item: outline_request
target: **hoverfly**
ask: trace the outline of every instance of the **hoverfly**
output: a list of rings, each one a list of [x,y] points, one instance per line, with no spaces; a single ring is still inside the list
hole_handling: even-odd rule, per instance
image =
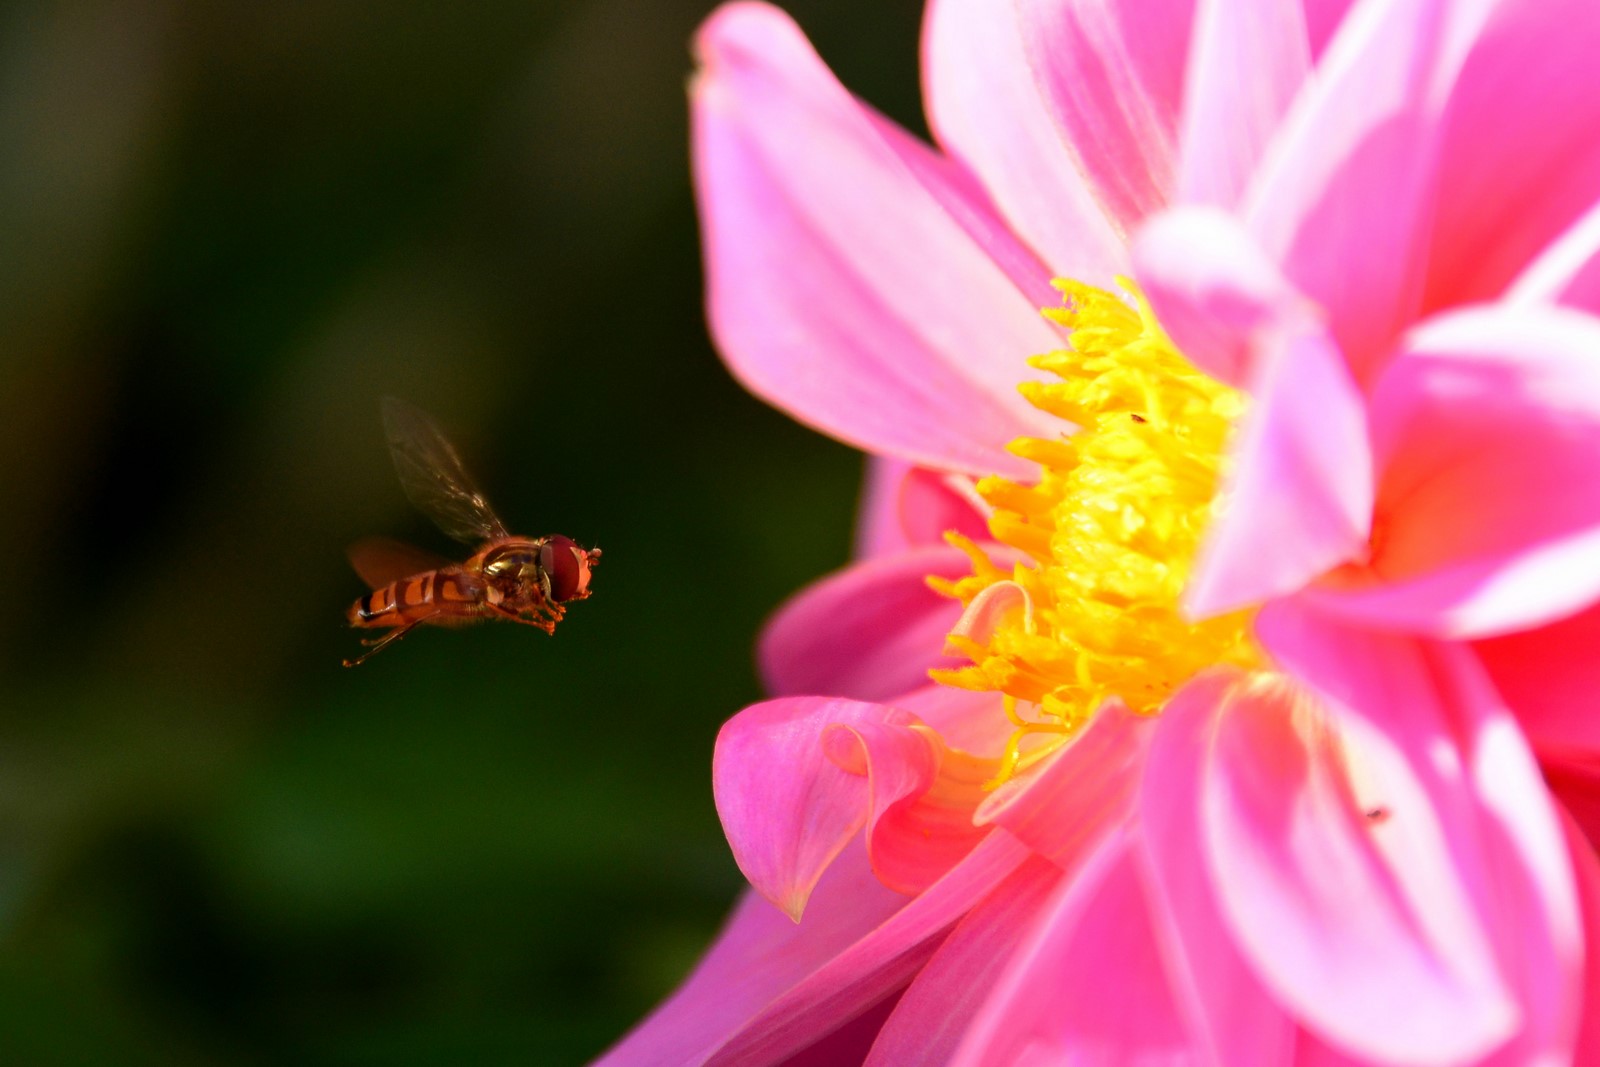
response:
[[[374,591],[353,602],[346,615],[351,627],[389,630],[387,634],[362,641],[368,651],[343,665],[356,666],[418,625],[455,626],[487,619],[500,619],[535,626],[551,635],[569,603],[589,597],[591,572],[602,556],[599,548],[585,550],[564,535],[528,538],[511,535],[466,472],[456,452],[429,416],[403,401],[387,396],[380,404],[388,443],[406,497],[449,536],[476,549],[464,563],[455,563],[404,543],[380,537],[362,539],[349,548],[350,563]]]

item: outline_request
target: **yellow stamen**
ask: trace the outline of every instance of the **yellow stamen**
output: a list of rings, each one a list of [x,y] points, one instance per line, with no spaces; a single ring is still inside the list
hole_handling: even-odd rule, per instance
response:
[[[1014,582],[1026,596],[1027,611],[998,615],[992,624],[952,636],[948,647],[971,661],[967,667],[932,672],[937,681],[963,688],[1001,692],[1014,727],[996,784],[1076,733],[1105,701],[1116,697],[1137,713],[1154,714],[1186,679],[1212,665],[1258,666],[1263,660],[1250,635],[1249,611],[1192,623],[1178,609],[1201,536],[1211,516],[1229,432],[1243,409],[1244,397],[1189,365],[1162,330],[1134,284],[1118,278],[1133,304],[1112,293],[1073,281],[1056,281],[1064,305],[1044,313],[1070,330],[1071,347],[1031,358],[1030,363],[1060,380],[1023,383],[1021,392],[1034,406],[1075,425],[1056,439],[1021,438],[1008,450],[1040,467],[1039,483],[1029,486],[994,476],[978,482],[978,491],[993,508],[990,533],[1033,559],[1006,574],[965,537],[948,536],[973,559],[974,574],[956,581],[931,577],[930,586],[970,606],[979,594],[999,582]]]

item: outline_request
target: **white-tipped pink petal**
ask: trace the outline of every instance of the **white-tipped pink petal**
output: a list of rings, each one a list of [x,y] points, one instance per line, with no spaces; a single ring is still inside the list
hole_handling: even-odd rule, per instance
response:
[[[987,541],[986,506],[977,495],[971,477],[928,470],[898,460],[868,456],[862,490],[855,543],[856,558],[870,559],[897,554],[906,550],[944,543],[943,535],[952,529],[976,541]]]
[[[1028,61],[1015,8],[982,0],[930,0],[926,8],[922,45],[924,93],[929,123],[941,145],[975,171],[1014,231],[1023,236],[1056,275],[1106,281],[1126,268],[1122,235],[1105,216],[1081,173],[1070,142],[1064,138],[1044,97],[1045,88]]]
[[[1242,682],[1240,673],[1217,670],[1192,680],[1165,706],[1151,746],[1140,791],[1141,853],[1148,865],[1153,914],[1168,932],[1174,993],[1187,1008],[1197,1040],[1208,1046],[1213,1063],[1285,1067],[1294,1061],[1295,1028],[1249,969],[1219,908],[1206,850],[1202,803],[1220,716],[1229,690]]]
[[[1106,213],[1127,234],[1143,217],[1169,204],[1177,179],[1177,134],[1195,0],[1130,0],[1111,4],[1094,0],[1014,0],[1027,62],[1042,90],[1061,137]]]
[[[1025,463],[1004,451],[1005,442],[1048,421],[1016,393],[1027,356],[1060,346],[1060,336],[1038,315],[1049,275],[1003,228],[966,174],[866,109],[838,84],[788,17],[765,4],[739,3],[723,7],[703,25],[696,42],[701,65],[692,85],[692,150],[705,247],[709,314],[714,335],[731,369],[752,391],[815,427],[866,450],[948,470],[1026,474]]]
[[[1013,954],[1036,923],[1039,912],[1063,877],[1060,868],[1046,860],[1035,856],[975,905],[945,940],[904,995],[885,1024],[863,1067],[902,1067],[909,1064],[935,1064],[947,1062]]]
[[[1193,618],[1209,617],[1295,591],[1331,567],[1358,555],[1367,541],[1372,512],[1373,491],[1370,449],[1362,400],[1335,346],[1325,333],[1309,330],[1283,337],[1280,350],[1259,361],[1252,387],[1252,402],[1232,453],[1233,469],[1222,489],[1221,508],[1203,544],[1185,599],[1185,609]]]
[[[1431,231],[1442,97],[1482,16],[1483,0],[1364,0],[1342,22],[1306,91],[1295,100],[1269,147],[1243,204],[1249,227],[1298,288],[1326,309],[1335,335],[1358,380],[1365,381],[1377,370],[1390,343],[1414,314],[1422,298],[1423,256]]]
[[[1066,870],[1074,869],[1100,841],[1123,826],[1132,814],[1144,767],[1145,753],[1155,728],[1155,719],[1130,712],[1119,700],[1107,703],[1078,735],[1025,772],[1000,786],[977,810],[976,821],[1001,826],[1033,850]]]
[[[907,725],[917,720],[909,713],[880,705],[854,701],[795,696],[749,706],[727,722],[718,735],[713,762],[713,787],[718,812],[736,862],[753,887],[797,922],[821,874],[867,820],[872,799],[868,777],[847,771],[828,757],[821,739],[830,726],[884,722]]]
[[[598,1061],[595,1067],[651,1067],[700,1065],[721,1045],[738,1033],[762,1008],[857,944],[908,903],[906,898],[883,887],[872,874],[860,841],[844,851],[819,882],[804,924],[797,925],[752,890],[743,896],[713,945],[679,989]]]
[[[962,661],[939,655],[946,635],[961,616],[961,603],[930,590],[925,580],[932,574],[956,580],[971,573],[971,564],[963,552],[940,544],[853,565],[807,587],[780,607],[764,628],[757,645],[757,662],[768,691],[775,695],[823,695],[882,701],[924,685],[930,668],[958,666]]]
[[[1125,835],[1116,834],[1102,842],[1075,877],[1063,879],[970,1026],[950,1067],[1043,1067],[1048,1064],[1161,1064],[1176,1067],[1198,1067],[1207,1061],[1189,1033],[1186,1019],[1172,991],[1137,858]]]
[[[1264,684],[1230,692],[1208,740],[1209,760],[1200,795],[1206,843],[1219,900],[1240,945],[1281,1002],[1309,1026],[1348,1051],[1382,1060],[1453,1065],[1487,1053],[1513,1034],[1518,1012],[1514,998],[1497,974],[1491,946],[1449,861],[1449,843],[1439,838],[1423,787],[1407,779],[1403,762],[1361,744],[1353,753],[1327,716],[1281,681],[1274,689]],[[1363,798],[1352,785],[1346,760],[1352,756],[1376,779],[1373,799]],[[1389,857],[1399,852],[1405,864],[1397,869]]]
[[[1447,313],[1419,326],[1376,388],[1369,408],[1379,478],[1370,563],[1332,575],[1309,593],[1323,609],[1377,628],[1456,637],[1481,637],[1536,626],[1567,616],[1600,598],[1600,337],[1600,319],[1564,308],[1496,305]]]
[[[1475,38],[1451,88],[1442,124],[1436,220],[1428,260],[1426,310],[1498,297],[1529,261],[1593,205],[1600,193],[1600,95],[1594,87],[1594,56],[1600,52],[1600,19],[1591,0],[1497,2],[1486,26]]]
[[[1600,314],[1600,200],[1576,220],[1522,269],[1506,293],[1506,299],[1514,302],[1559,303]]]
[[[1225,775],[1207,799],[1216,879],[1241,943],[1282,1000],[1325,1037],[1346,1050],[1417,1063],[1454,1063],[1498,1051],[1509,1062],[1568,1062],[1574,1034],[1584,945],[1570,864],[1554,809],[1526,742],[1468,650],[1458,645],[1381,635],[1340,624],[1295,601],[1277,601],[1258,615],[1257,633],[1272,656],[1322,697],[1290,708],[1234,699],[1221,723],[1214,763]]]
[[[1247,5],[1231,0],[1200,0],[1196,13],[1181,120],[1178,189],[1179,201],[1235,207],[1280,120],[1307,77],[1312,59],[1304,7],[1299,0],[1265,0]]]
[[[1297,293],[1235,217],[1213,207],[1177,208],[1154,217],[1137,233],[1132,250],[1137,278],[1164,330],[1191,363],[1215,378],[1237,387],[1248,387],[1257,372],[1257,364],[1284,335],[1313,322],[1317,313],[1305,298]]]

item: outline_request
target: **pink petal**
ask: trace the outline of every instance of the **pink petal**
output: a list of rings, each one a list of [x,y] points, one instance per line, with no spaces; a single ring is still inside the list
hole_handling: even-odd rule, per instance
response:
[[[1578,1007],[1579,1027],[1575,1051],[1570,1062],[1577,1064],[1600,1063],[1600,865],[1593,846],[1570,816],[1563,812],[1562,827],[1569,856],[1573,866],[1578,899],[1585,934],[1586,946],[1582,1000]]]
[[[977,174],[1014,231],[1026,238],[1055,275],[1106,282],[1124,269],[1123,239],[1102,211],[1080,171],[1071,142],[1063,137],[1042,94],[1046,89],[1028,62],[1017,17],[1011,5],[997,6],[984,0],[930,0],[926,10],[922,45],[925,97],[930,126],[943,146]]]
[[[1269,139],[1307,75],[1312,63],[1305,12],[1300,0],[1270,0],[1245,6],[1232,0],[1201,0],[1197,12],[1181,122],[1178,197],[1183,201],[1232,208],[1238,202],[1258,164]]]
[[[1379,479],[1370,562],[1333,576],[1313,591],[1319,607],[1370,626],[1456,637],[1487,636],[1543,624],[1573,613],[1600,597],[1600,368],[1600,319],[1562,308],[1505,305],[1446,313],[1420,327],[1376,388],[1370,408]]]
[[[1063,880],[970,1026],[951,1067],[1065,1064],[1156,1064],[1184,1067],[1206,1063],[1202,1049],[1193,1043],[1172,992],[1134,853],[1122,834],[1105,840],[1076,877]]]
[[[846,771],[825,755],[823,733],[835,725],[886,723],[909,726],[917,719],[906,711],[854,701],[796,697],[769,701],[746,708],[724,725],[717,739],[713,765],[713,783],[717,809],[736,861],[752,886],[798,922],[809,896],[823,872],[867,820],[872,799],[868,778]],[[899,785],[906,793],[924,786],[932,773],[930,752],[919,784],[915,768],[905,769]]]
[[[786,15],[763,4],[739,3],[723,6],[702,28],[696,42],[702,66],[692,85],[693,155],[707,261],[709,313],[714,334],[732,370],[751,390],[819,429],[864,449],[943,469],[1024,475],[1027,466],[1002,448],[1018,434],[1047,431],[1048,418],[1023,401],[1014,387],[1030,373],[1025,357],[1060,346],[1060,335],[1038,315],[1048,275],[999,223],[965,174],[866,109],[839,86]]]
[[[1219,717],[1229,690],[1241,682],[1238,673],[1219,671],[1193,679],[1166,705],[1154,738],[1142,783],[1140,809],[1153,910],[1170,932],[1172,981],[1178,998],[1190,1005],[1197,1041],[1205,1041],[1216,1064],[1251,1064],[1260,1067],[1291,1063],[1295,1030],[1247,966],[1220,911],[1204,848],[1205,829],[1201,808]]]
[[[1176,184],[1177,133],[1194,6],[1193,0],[1124,0],[1112,4],[1087,0],[1016,0],[1019,31],[1033,75],[1041,84],[1045,102],[1080,170],[1109,216],[1126,234],[1146,215],[1167,206]]]
[[[906,992],[881,1032],[864,1067],[901,1067],[908,1064],[946,1063],[1010,958],[1036,922],[1041,907],[1050,900],[1062,876],[1061,869],[1043,858],[1032,858],[974,907],[958,924]]]
[[[1003,712],[999,694],[966,690],[935,684],[927,684],[895,699],[896,706],[911,713],[936,733],[946,747],[987,759],[998,759],[1011,733],[1011,726]]]
[[[1427,310],[1496,297],[1536,254],[1593,206],[1600,191],[1600,96],[1594,80],[1594,57],[1600,50],[1600,23],[1591,0],[1524,0],[1498,3],[1485,29],[1471,40],[1471,48],[1451,90],[1443,119],[1437,216],[1428,263]]]
[[[1003,827],[1034,851],[1070,871],[1105,837],[1126,823],[1133,810],[1146,752],[1156,720],[1130,712],[1120,701],[1106,703],[1082,731],[1035,767],[1000,786],[975,814],[976,821]]]
[[[774,1063],[815,1043],[819,1037],[898,991],[924,967],[952,925],[1028,860],[1028,851],[999,831],[991,835],[954,870],[877,927],[769,1002],[707,1061],[708,1067],[743,1067]]]
[[[885,1023],[897,1006],[899,998],[892,995],[801,1051],[785,1057],[777,1067],[850,1067],[863,1063],[872,1050]]]
[[[995,761],[965,759],[944,747],[930,730],[887,720],[832,724],[823,734],[823,747],[830,760],[851,773],[868,779],[871,807],[867,822],[868,848],[874,871],[886,886],[910,894],[926,889],[964,858],[989,831],[974,824],[973,814],[983,796],[982,785],[995,774]]]
[[[1564,809],[1592,844],[1600,842],[1600,761],[1591,756],[1583,760],[1560,758],[1540,758],[1546,782]]]
[[[1366,542],[1372,507],[1371,465],[1362,401],[1336,349],[1324,333],[1307,332],[1284,337],[1281,350],[1260,362],[1251,390],[1252,402],[1234,450],[1233,471],[1222,491],[1222,506],[1202,548],[1186,597],[1186,609],[1193,618],[1209,617],[1292,592],[1331,567],[1358,554]]]
[[[713,945],[675,993],[596,1063],[596,1067],[631,1067],[637,1065],[699,1064],[746,1025],[763,1007],[859,944],[908,903],[907,898],[883,888],[871,872],[860,841],[845,850],[819,881],[804,923],[798,926],[753,891],[745,893]]]
[[[1330,326],[1357,379],[1365,382],[1376,370],[1393,337],[1413,318],[1422,297],[1422,258],[1433,217],[1431,200],[1437,164],[1439,99],[1455,71],[1480,4],[1448,0],[1386,0],[1361,4],[1340,26],[1306,91],[1293,104],[1246,197],[1245,215],[1252,230],[1295,285],[1327,310]]]
[[[1597,202],[1527,264],[1514,281],[1506,295],[1507,299],[1522,302],[1560,303],[1594,313],[1600,312],[1600,202]]]
[[[900,699],[903,708],[846,700],[806,697],[783,698],[748,707],[727,723],[717,738],[712,781],[718,810],[736,862],[756,889],[798,921],[813,885],[845,844],[865,824],[873,867],[885,884],[907,893],[920,891],[962,859],[989,830],[974,823],[974,812],[986,794],[981,786],[998,772],[998,758],[955,747],[966,742],[997,749],[1003,716],[990,695],[964,692],[949,698],[930,686]],[[918,709],[930,713],[927,722],[915,714]]]
[[[1516,1005],[1496,976],[1491,952],[1442,856],[1443,842],[1423,839],[1425,851],[1410,859],[1415,871],[1388,871],[1344,773],[1338,737],[1312,713],[1298,711],[1286,685],[1277,693],[1264,688],[1232,694],[1207,741],[1212,751],[1201,797],[1219,900],[1243,948],[1282,1001],[1314,1029],[1359,1055],[1446,1064],[1484,1053],[1509,1036],[1516,1023]],[[1386,810],[1412,814],[1427,801],[1421,790],[1386,781]],[[1432,881],[1441,891],[1431,902],[1407,894],[1406,874]]]
[[[900,507],[901,485],[907,474],[916,468],[912,464],[897,459],[867,455],[865,463],[854,542],[854,558],[864,560],[898,554],[911,546],[901,520]]]
[[[896,554],[909,549],[944,543],[944,532],[954,530],[977,542],[989,539],[983,501],[977,495],[970,477],[919,468],[898,460],[868,456],[856,537],[856,557],[868,559]]]
[[[1305,0],[1303,6],[1305,10],[1305,20],[1313,56],[1319,59],[1352,5],[1353,0]]]
[[[1320,693],[1325,704],[1270,699],[1270,690],[1237,696],[1225,711],[1215,748],[1216,783],[1206,801],[1215,879],[1240,942],[1277,994],[1326,1039],[1353,1053],[1442,1064],[1500,1049],[1507,1062],[1568,1062],[1582,959],[1582,937],[1569,862],[1555,813],[1522,737],[1468,651],[1458,645],[1387,637],[1344,627],[1292,601],[1279,601],[1259,613],[1257,632],[1273,656]]]
[[[1473,646],[1495,686],[1516,717],[1542,761],[1553,757],[1565,759],[1600,758],[1600,715],[1595,714],[1594,701],[1600,687],[1600,607],[1594,607],[1558,622],[1536,629],[1476,642]]]
[[[925,684],[929,668],[960,666],[957,660],[939,655],[946,635],[961,615],[961,603],[932,591],[925,582],[930,574],[955,579],[971,574],[971,563],[961,551],[941,544],[850,566],[809,586],[778,609],[761,634],[756,652],[760,671],[768,691],[776,695],[831,695],[883,701]]]
[[[1132,248],[1137,278],[1167,334],[1189,361],[1212,377],[1245,389],[1258,374],[1258,365],[1286,335],[1312,326],[1319,312],[1287,282],[1252,237],[1231,215],[1211,207],[1177,208],[1155,216],[1139,231]]]

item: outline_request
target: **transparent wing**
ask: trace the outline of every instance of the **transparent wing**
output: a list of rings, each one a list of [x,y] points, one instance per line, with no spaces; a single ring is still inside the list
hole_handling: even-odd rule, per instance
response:
[[[348,556],[358,575],[373,589],[381,588],[399,579],[448,566],[450,561],[420,548],[385,537],[367,537],[349,546]]]
[[[415,407],[393,397],[384,397],[380,404],[390,450],[403,488],[409,500],[449,536],[468,545],[507,536],[506,528],[467,474],[458,455],[429,416]]]

